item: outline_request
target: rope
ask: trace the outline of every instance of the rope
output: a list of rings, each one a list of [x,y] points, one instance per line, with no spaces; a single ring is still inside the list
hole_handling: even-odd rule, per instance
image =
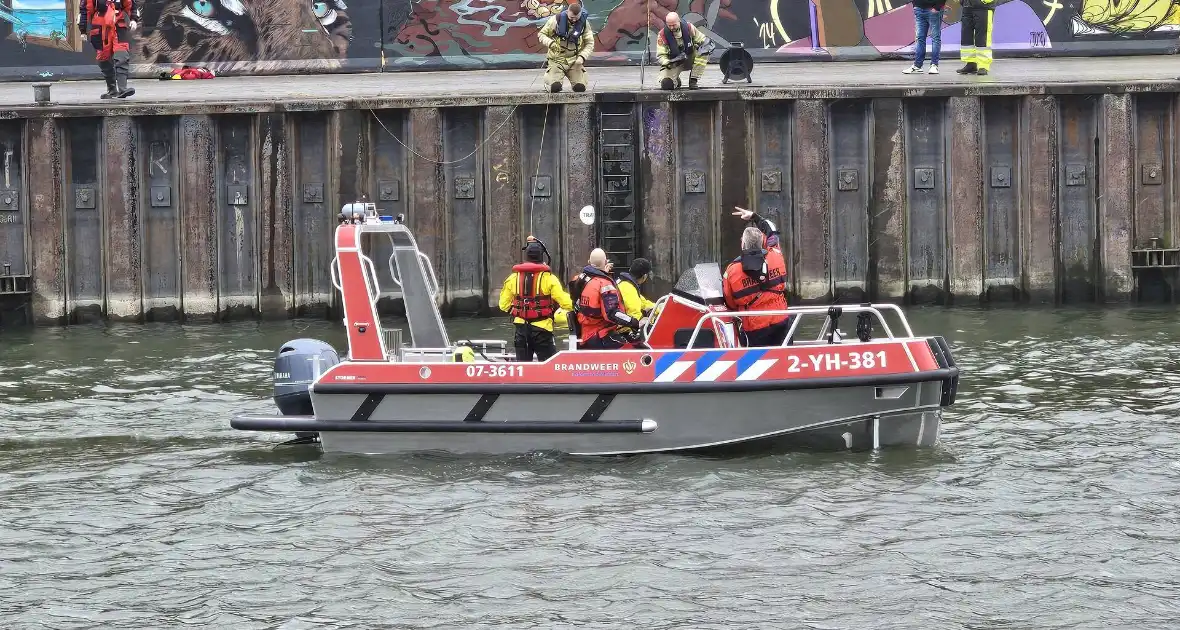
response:
[[[388,128],[372,108],[366,108],[382,129],[400,145],[416,157],[426,162],[444,166],[458,164],[465,161],[475,155],[506,125],[511,121],[520,104],[514,105],[504,120],[478,143],[470,153],[458,159],[449,161],[437,161],[426,157],[417,152],[414,148],[406,144],[394,133]],[[529,83],[530,90],[536,82],[538,77],[534,77],[533,81]],[[545,107],[548,108],[548,100]],[[551,95],[547,98],[551,100]]]

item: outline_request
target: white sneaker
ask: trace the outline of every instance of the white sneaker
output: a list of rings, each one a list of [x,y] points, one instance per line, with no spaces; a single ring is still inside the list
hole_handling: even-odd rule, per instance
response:
[[[915,66],[912,66],[903,71],[903,74],[909,74],[920,73],[921,69]]]
[[[939,74],[939,71],[937,65],[931,65],[927,72],[929,74]]]

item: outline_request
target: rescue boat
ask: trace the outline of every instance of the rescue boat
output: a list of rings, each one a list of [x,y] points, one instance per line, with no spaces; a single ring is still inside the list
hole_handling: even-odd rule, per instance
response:
[[[560,334],[557,354],[544,362],[517,362],[507,340],[451,340],[438,309],[439,285],[428,257],[421,252],[403,217],[380,216],[372,203],[346,204],[339,217],[330,276],[342,302],[349,349],[342,357],[329,343],[299,338],[279,347],[274,368],[275,415],[239,415],[230,422],[234,429],[295,434],[290,443],[316,444],[325,452],[384,454],[438,451],[460,454],[503,454],[553,452],[575,455],[609,455],[695,451],[732,445],[862,450],[889,447],[930,447],[938,442],[943,408],[954,404],[960,372],[943,337],[916,337],[901,309],[891,304],[792,307],[783,311],[731,312],[724,305],[721,269],[717,263],[699,264],[684,273],[671,293],[660,298],[638,341],[619,350],[577,350],[576,336]],[[779,347],[741,347],[738,319],[778,313],[792,317],[787,340]],[[382,291],[373,254],[385,256],[394,295],[404,301],[409,340],[404,342],[402,329],[384,329],[376,305]],[[855,335],[846,338],[840,326],[843,317],[855,318]],[[810,321],[819,334],[802,340],[801,325]]]

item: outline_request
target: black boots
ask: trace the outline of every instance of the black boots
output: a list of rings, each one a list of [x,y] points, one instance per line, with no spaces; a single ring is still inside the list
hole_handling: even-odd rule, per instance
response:
[[[586,86],[584,84],[578,83],[573,85],[573,91],[576,92],[583,92],[586,90]]]
[[[125,51],[118,51],[113,56],[114,75],[117,91],[116,96],[119,98],[126,98],[135,94],[135,89],[127,86],[129,58],[129,53]]]
[[[675,86],[675,82],[670,78],[665,78],[661,80],[661,89],[666,90],[672,90]]]
[[[99,61],[99,66],[106,82],[107,92],[99,96],[102,100],[116,98],[118,94],[113,65],[111,61]]]
[[[977,74],[977,66],[975,62],[970,62],[963,66],[963,67],[956,71],[956,73],[961,74]]]
[[[694,89],[694,90],[699,88],[698,83],[698,79],[696,78],[690,78],[689,85],[689,89]]]
[[[550,89],[551,93],[559,93],[562,89],[562,83],[559,81],[551,84]]]

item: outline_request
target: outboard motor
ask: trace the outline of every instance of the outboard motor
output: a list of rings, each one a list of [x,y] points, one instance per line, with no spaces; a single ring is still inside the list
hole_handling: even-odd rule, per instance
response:
[[[301,338],[284,343],[278,352],[274,366],[274,401],[283,415],[314,415],[310,395],[310,386],[320,374],[340,362],[339,356],[334,348],[325,342],[313,339]]]

